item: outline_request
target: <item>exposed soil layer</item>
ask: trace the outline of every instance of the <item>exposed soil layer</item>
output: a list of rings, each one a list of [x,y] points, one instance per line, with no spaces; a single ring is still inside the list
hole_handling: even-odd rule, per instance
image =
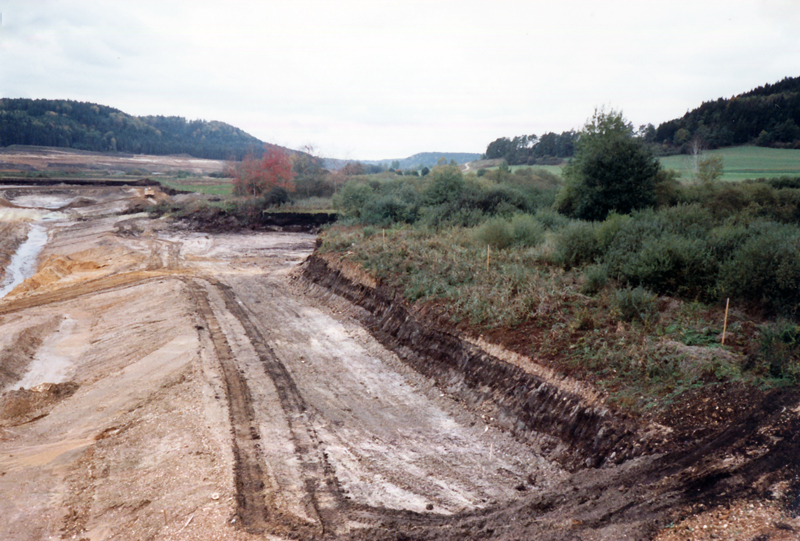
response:
[[[543,377],[492,356],[460,337],[438,329],[429,322],[422,322],[410,312],[407,305],[399,295],[387,288],[349,279],[340,268],[332,267],[321,257],[312,255],[304,265],[304,277],[366,309],[369,316],[361,321],[384,345],[390,348],[419,372],[434,379],[440,387],[475,407],[490,411],[497,424],[523,437],[543,440],[543,448],[548,455],[573,469],[586,466],[599,467],[608,460],[620,463],[633,457],[652,445],[631,420],[612,413],[600,403],[591,401],[565,388],[564,381],[546,381]]]
[[[621,468],[576,471],[571,482],[580,483],[579,479],[592,479],[589,485],[582,486],[578,500],[559,497],[545,507],[557,516],[573,516],[572,530],[604,531],[603,524],[616,525],[636,538],[647,538],[659,523],[673,517],[748,498],[777,498],[790,507],[800,506],[798,475],[800,471],[799,398],[798,390],[771,391],[718,389],[725,402],[705,395],[673,409],[682,412],[682,418],[669,423],[681,430],[663,430],[609,411],[577,394],[562,391],[565,380],[548,381],[473,347],[469,341],[438,328],[422,314],[415,313],[400,296],[345,262],[314,255],[304,265],[303,277],[367,309],[359,320],[385,345],[418,370],[436,379],[439,385],[474,406],[482,407],[496,413],[496,422],[522,436],[543,432],[570,446],[568,450],[544,448],[551,456],[572,467],[599,466],[613,455],[619,465],[634,456],[652,455]],[[499,517],[509,518],[507,508],[491,518],[493,538],[537,532],[536,538],[582,538],[576,533],[545,533],[536,527],[519,529]],[[586,501],[600,498],[607,514],[600,520],[579,519]],[[615,483],[623,493],[634,484],[646,500],[630,501],[614,510]],[[467,538],[476,531],[474,521],[466,521],[452,534],[438,531],[430,538]],[[631,517],[647,517],[646,523],[627,529],[621,524],[637,523]],[[782,528],[762,525],[761,530],[774,533]],[[724,413],[718,416],[708,409],[719,411],[721,406]],[[507,532],[498,537],[498,528]],[[508,509],[522,510],[515,504]],[[630,440],[634,446],[623,447]]]
[[[0,179],[0,185],[9,186],[161,186],[157,181],[146,178],[142,178],[133,180],[127,179],[112,180],[108,179],[93,179],[89,178],[85,179],[73,178],[50,178],[34,179],[23,177],[6,177]]]
[[[194,158],[187,155],[159,156],[118,153],[103,153],[64,148],[14,145],[0,149],[0,171],[13,172],[28,172],[39,171],[84,173],[88,172],[112,174],[131,173],[161,173],[173,171],[187,171],[197,174],[219,173],[225,168],[225,161]]]
[[[193,211],[181,213],[180,221],[193,230],[211,232],[225,232],[249,230],[300,232],[318,232],[321,226],[334,222],[338,219],[338,215],[334,213],[319,212],[315,213],[291,212],[264,212],[260,211],[254,216],[245,216],[216,207],[206,206]]]
[[[357,268],[314,255],[314,236],[302,233],[194,230],[191,226],[127,212],[147,202],[169,201],[168,195],[151,187],[61,187],[2,192],[9,204],[3,218],[33,220],[45,215],[49,238],[36,272],[0,302],[0,506],[2,539],[234,539],[650,539],[672,521],[689,528],[719,503],[735,509],[769,498],[768,521],[748,530],[775,538],[800,524],[791,514],[798,504],[798,392],[778,391],[739,408],[738,415],[713,423],[696,422],[697,432],[668,432],[661,424],[629,418],[610,409],[590,384],[565,377],[493,344],[442,329]],[[707,411],[684,408],[687,418]]]

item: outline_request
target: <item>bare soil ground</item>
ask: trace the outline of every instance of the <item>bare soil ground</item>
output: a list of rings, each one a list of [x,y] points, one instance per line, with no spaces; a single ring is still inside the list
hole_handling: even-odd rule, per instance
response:
[[[119,174],[132,173],[162,173],[178,171],[185,171],[199,175],[222,172],[225,166],[225,161],[195,158],[190,156],[162,156],[91,152],[62,148],[19,146],[0,148],[0,172],[8,173],[57,171],[62,172]]]
[[[16,239],[0,245],[6,258],[20,241],[27,223],[48,215],[49,242],[39,258],[38,272],[0,301],[0,458],[0,540],[115,539],[577,539],[790,539],[800,525],[791,515],[797,445],[798,398],[789,392],[699,442],[673,448],[675,453],[639,452],[635,458],[586,468],[558,458],[574,448],[548,437],[529,437],[537,430],[535,417],[523,434],[484,401],[463,398],[458,377],[445,382],[414,368],[414,340],[381,335],[370,310],[300,276],[301,263],[314,251],[314,236],[300,233],[258,232],[201,233],[142,215],[122,215],[126,209],[167,197],[151,188],[84,188],[58,189],[10,188],[0,191],[6,210],[0,223]],[[581,403],[595,396],[585,384],[551,376],[534,362],[497,349],[492,354],[540,377]],[[641,426],[630,432],[648,437]]]

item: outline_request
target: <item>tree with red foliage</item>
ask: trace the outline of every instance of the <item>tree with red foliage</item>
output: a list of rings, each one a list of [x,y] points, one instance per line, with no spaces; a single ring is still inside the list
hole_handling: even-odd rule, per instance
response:
[[[292,162],[288,153],[277,147],[272,147],[267,149],[260,159],[256,158],[251,155],[247,156],[235,166],[233,182],[233,190],[236,195],[258,196],[269,192],[275,188],[282,188],[291,193],[296,189],[293,181],[294,175],[292,168]]]

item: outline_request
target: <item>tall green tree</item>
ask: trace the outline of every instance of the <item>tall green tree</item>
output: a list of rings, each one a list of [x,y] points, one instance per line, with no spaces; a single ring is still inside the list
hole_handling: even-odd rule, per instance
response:
[[[612,210],[623,215],[637,209],[655,205],[657,176],[660,170],[660,163],[641,139],[635,137],[632,126],[619,111],[598,109],[586,123],[578,138],[574,158],[564,169],[565,184],[559,193],[555,204],[558,212],[577,218],[588,220],[603,220]]]

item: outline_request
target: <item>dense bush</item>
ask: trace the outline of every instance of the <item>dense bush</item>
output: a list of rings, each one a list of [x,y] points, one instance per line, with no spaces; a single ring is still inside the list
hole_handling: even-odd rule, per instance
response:
[[[514,243],[521,246],[535,246],[543,242],[545,234],[545,228],[543,224],[533,216],[526,214],[517,214],[511,219],[510,226]]]
[[[572,267],[594,262],[601,254],[600,247],[596,237],[597,223],[574,220],[556,234],[556,246],[551,258],[553,262],[568,269]]]
[[[371,199],[365,203],[360,213],[362,223],[374,225],[388,226],[394,223],[410,223],[416,220],[417,209],[413,204],[409,205],[395,195],[385,195],[375,199]]]
[[[634,138],[631,126],[619,113],[612,110],[607,113],[598,110],[585,126],[576,144],[575,158],[564,168],[565,183],[556,200],[557,209],[564,214],[584,220],[602,220],[612,211],[628,213],[636,209],[653,206],[656,201],[656,183],[661,164],[639,138]]]
[[[474,231],[474,236],[475,240],[483,245],[490,245],[495,248],[500,249],[506,248],[513,243],[513,237],[510,225],[508,221],[499,217],[495,217],[486,221]]]
[[[581,293],[588,295],[595,295],[608,285],[608,273],[605,266],[596,264],[587,266],[584,271],[584,281],[581,287]]]
[[[541,222],[529,214],[516,214],[509,220],[499,217],[490,218],[474,230],[473,237],[480,245],[490,245],[495,248],[502,249],[513,245],[520,246],[535,246],[543,242],[545,235],[545,229]]]
[[[360,217],[363,209],[366,205],[375,195],[372,186],[363,182],[357,182],[351,181],[344,185],[333,197],[333,206],[345,216],[356,218]]]
[[[654,323],[658,316],[657,296],[646,289],[641,287],[624,288],[617,291],[615,297],[615,308],[620,319],[624,321],[633,321],[637,320],[643,323],[648,324]]]
[[[800,230],[797,226],[764,223],[750,228],[751,233],[721,266],[719,274],[719,287],[721,295],[761,302],[786,314],[797,315],[800,304]]]
[[[394,175],[355,176],[334,196],[334,203],[344,216],[364,225],[386,227],[401,223],[438,232],[451,228],[471,228],[468,237],[473,244],[503,249],[515,246],[538,247],[535,257],[566,269],[591,265],[584,272],[582,291],[593,295],[613,279],[620,287],[642,287],[657,293],[710,302],[729,297],[793,316],[800,306],[800,234],[800,189],[794,179],[729,184],[716,182],[670,188],[673,205],[631,211],[628,215],[612,211],[601,221],[590,222],[570,218],[553,210],[554,182],[547,172],[503,173],[504,182],[467,175],[450,166],[438,166],[426,177],[398,177]]]
[[[443,204],[459,198],[466,187],[463,176],[458,168],[454,166],[438,166],[426,177],[429,182],[421,194],[421,203],[427,206],[434,206]]]
[[[615,262],[620,275],[627,282],[634,285],[640,285],[664,293],[675,294],[684,297],[710,299],[715,282],[716,262],[712,256],[708,243],[700,239],[683,237],[670,232],[661,236],[645,238],[639,251],[630,254],[628,258]]]

